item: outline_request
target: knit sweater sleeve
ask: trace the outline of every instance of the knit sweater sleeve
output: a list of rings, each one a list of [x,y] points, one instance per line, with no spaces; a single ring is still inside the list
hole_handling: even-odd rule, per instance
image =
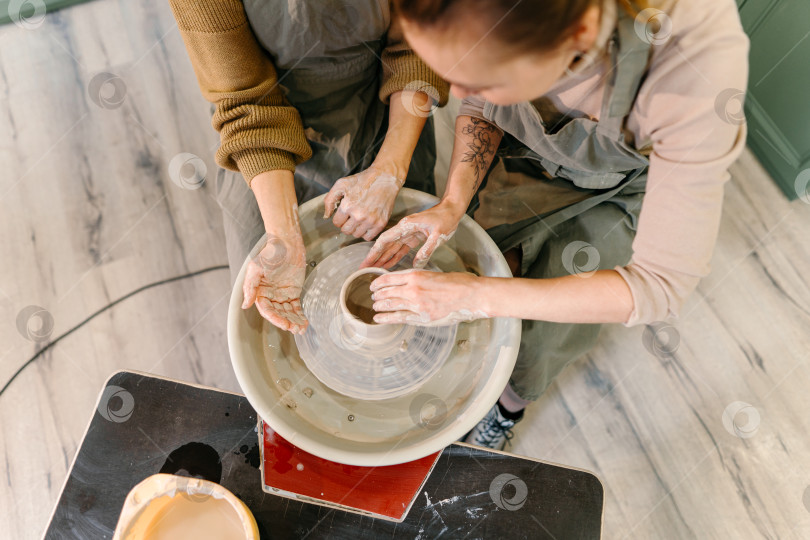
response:
[[[312,151],[306,139],[299,113],[284,97],[277,83],[276,71],[270,59],[262,50],[252,32],[241,0],[169,0],[193,67],[203,96],[216,106],[211,124],[220,134],[221,143],[215,157],[217,163],[224,168],[240,171],[248,183],[259,173],[279,169],[294,170],[295,165],[311,157]]]
[[[449,84],[440,77],[427,66],[422,59],[417,56],[406,42],[396,15],[392,13],[392,21],[387,34],[387,42],[381,56],[383,70],[379,96],[384,103],[388,103],[391,94],[404,90],[421,90],[430,96],[440,106],[446,105],[449,95]]]

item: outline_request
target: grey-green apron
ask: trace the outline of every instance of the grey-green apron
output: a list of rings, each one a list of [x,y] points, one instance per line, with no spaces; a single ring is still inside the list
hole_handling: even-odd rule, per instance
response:
[[[378,99],[381,76],[381,56],[391,18],[388,0],[244,0],[246,15],[257,40],[271,57],[277,70],[279,84],[289,102],[299,111],[313,156],[295,168],[295,186],[299,204],[327,192],[338,178],[362,171],[371,164],[384,137],[387,126],[387,106]],[[220,170],[217,180],[217,199],[222,209],[232,282],[250,250],[265,231],[255,199],[238,173]],[[433,173],[435,146],[432,122],[429,118],[416,149],[405,186],[435,194]]]
[[[649,160],[626,142],[623,128],[647,68],[650,46],[636,35],[632,18],[620,8],[617,27],[608,48],[613,68],[605,90],[598,122],[588,118],[573,118],[557,129],[550,130],[531,103],[508,106],[484,105],[484,115],[487,120],[501,128],[505,133],[498,155],[508,170],[518,170],[543,182],[547,172],[556,183],[563,180],[573,183],[575,189],[590,190],[591,195],[564,208],[544,213],[517,223],[507,223],[490,228],[488,232],[504,252],[517,247],[522,251],[521,276],[541,279],[568,275],[572,266],[586,262],[564,261],[566,246],[577,241],[589,243],[599,255],[598,268],[607,269],[627,264],[632,254],[632,245],[645,188]],[[520,353],[510,381],[511,388],[523,399],[536,400],[565,367],[593,347],[600,329],[598,324],[569,324],[523,320]],[[590,263],[595,255],[593,249],[586,249]]]

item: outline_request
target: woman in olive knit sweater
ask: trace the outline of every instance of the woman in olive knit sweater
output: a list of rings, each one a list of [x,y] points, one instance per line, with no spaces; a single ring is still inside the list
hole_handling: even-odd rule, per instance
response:
[[[217,179],[217,202],[222,206],[229,260],[233,279],[253,246],[266,231],[268,243],[251,259],[243,286],[246,309],[255,303],[260,314],[277,327],[299,333],[308,326],[300,305],[306,256],[297,216],[297,204],[326,192],[326,213],[343,232],[369,241],[377,236],[388,221],[396,195],[403,185],[434,193],[432,169],[435,158],[432,125],[426,121],[430,107],[447,102],[447,86],[404,44],[387,2],[375,0],[332,1],[294,0],[169,0],[204,97],[215,105],[212,121],[222,140],[215,159],[222,168]]]

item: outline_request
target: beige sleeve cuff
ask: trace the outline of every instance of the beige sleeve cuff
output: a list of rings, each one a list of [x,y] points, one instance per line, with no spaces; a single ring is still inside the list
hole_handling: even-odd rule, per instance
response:
[[[671,317],[677,318],[687,298],[695,289],[700,281],[701,277],[673,271],[649,264],[642,265],[632,262],[625,267],[617,266],[613,269],[618,272],[627,283],[634,302],[634,307],[626,322],[621,323],[627,327],[651,323],[664,320]]]

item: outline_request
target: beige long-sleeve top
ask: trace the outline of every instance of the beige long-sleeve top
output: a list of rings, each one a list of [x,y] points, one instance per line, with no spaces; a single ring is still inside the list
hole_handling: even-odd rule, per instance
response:
[[[204,98],[216,105],[212,121],[214,127],[220,134],[221,144],[215,156],[216,162],[223,168],[240,171],[248,183],[261,172],[279,169],[295,170],[295,165],[311,157],[312,151],[307,141],[299,112],[283,95],[272,60],[259,44],[251,29],[241,0],[169,0]],[[438,91],[439,105],[446,103],[449,87],[406,45],[395,19],[386,35],[386,46],[380,55],[383,68],[379,96],[384,102],[395,92],[403,89],[414,80],[425,81]]]
[[[650,162],[646,190],[629,265],[614,268],[628,283],[634,302],[634,307],[624,326],[632,326],[677,317],[686,299],[710,270],[710,261],[718,234],[724,185],[730,176],[727,171],[745,147],[746,126],[737,119],[741,113],[741,93],[747,86],[749,41],[742,28],[734,0],[661,0],[652,4],[665,12],[671,21],[671,36],[661,43],[654,43],[648,71],[626,123],[625,130],[636,148],[649,155]],[[605,46],[616,24],[617,8],[615,0],[606,0],[599,37],[584,61],[575,66],[572,73],[559,80],[545,96],[563,114],[598,118],[606,79]],[[482,117],[483,100],[472,96],[462,103],[459,114]]]

